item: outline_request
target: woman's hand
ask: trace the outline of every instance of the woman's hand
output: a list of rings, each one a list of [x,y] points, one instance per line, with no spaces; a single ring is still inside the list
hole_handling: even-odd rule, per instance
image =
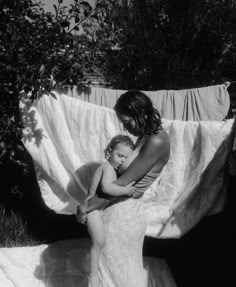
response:
[[[132,194],[132,198],[137,199],[138,199],[143,196],[144,192],[140,192],[136,191]]]

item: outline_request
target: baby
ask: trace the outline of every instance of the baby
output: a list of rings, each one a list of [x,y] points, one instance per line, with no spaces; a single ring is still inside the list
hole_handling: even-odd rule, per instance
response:
[[[114,196],[120,196],[124,195],[128,196],[132,196],[135,191],[135,187],[131,186],[135,183],[133,182],[126,186],[119,186],[113,183],[117,178],[116,172],[124,161],[134,149],[134,144],[130,137],[125,135],[118,135],[113,137],[105,150],[105,155],[106,161],[100,165],[94,173],[88,194],[83,205],[79,207],[80,211],[86,213],[87,209],[88,200],[92,198],[95,194],[99,197],[110,199]],[[87,214],[87,225],[92,241],[92,246],[90,252],[90,265],[89,282],[91,287],[99,287],[99,280],[98,267],[100,254],[105,242],[105,237],[102,216],[102,209],[97,209]]]

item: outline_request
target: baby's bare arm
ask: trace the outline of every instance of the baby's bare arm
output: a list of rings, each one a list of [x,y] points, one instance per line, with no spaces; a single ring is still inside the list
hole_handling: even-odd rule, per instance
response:
[[[103,171],[103,165],[100,165],[96,170],[93,175],[92,179],[86,199],[87,200],[91,199],[95,194],[99,183],[101,179]]]
[[[113,183],[113,182],[116,177],[114,169],[108,162],[105,166],[104,164],[101,182],[101,187],[103,192],[110,195],[114,196],[131,195],[132,195],[135,190],[135,189],[133,186],[134,182],[132,182],[125,186],[120,186]]]

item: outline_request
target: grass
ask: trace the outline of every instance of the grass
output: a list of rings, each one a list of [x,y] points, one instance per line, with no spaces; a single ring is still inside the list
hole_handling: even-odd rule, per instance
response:
[[[76,238],[87,237],[89,236],[86,226],[78,223],[74,215],[68,215],[58,214],[51,210],[44,204],[35,200],[34,204],[29,198],[23,203],[19,201],[14,202],[10,207],[6,205],[4,206],[0,204],[0,247],[11,247],[34,246],[42,244],[48,244],[56,241]],[[16,204],[18,208],[15,208]]]
[[[33,163],[32,158],[23,145],[22,144],[22,149],[16,150],[16,158],[25,164],[20,165],[8,159],[10,157],[1,158],[0,165],[0,171],[2,182],[0,196],[0,247],[35,246],[33,245],[44,244],[60,240],[89,236],[86,227],[79,224],[78,223],[74,215],[67,215],[57,214],[52,210],[49,209],[42,198],[39,186],[37,180]]]
[[[13,247],[30,246],[34,246],[40,244],[40,242],[34,239],[27,227],[27,224],[20,214],[15,213],[12,211],[7,212],[5,208],[2,207],[0,211],[0,247]]]
[[[87,229],[84,225],[79,224],[76,219],[74,215],[63,215],[57,214],[45,208],[37,208],[35,213],[31,212],[27,214],[24,214],[16,211],[8,210],[4,207],[0,205],[0,247],[11,247],[34,246],[42,244],[46,244],[60,240],[63,240],[75,238],[88,237],[89,235]]]

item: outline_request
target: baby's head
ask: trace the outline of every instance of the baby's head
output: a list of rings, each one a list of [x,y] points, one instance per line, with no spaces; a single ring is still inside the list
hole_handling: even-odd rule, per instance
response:
[[[129,136],[123,135],[118,135],[114,137],[113,137],[108,145],[105,150],[105,156],[106,158],[114,168],[114,169],[118,169],[119,167],[124,161],[132,151],[134,148],[134,144],[132,140]]]

